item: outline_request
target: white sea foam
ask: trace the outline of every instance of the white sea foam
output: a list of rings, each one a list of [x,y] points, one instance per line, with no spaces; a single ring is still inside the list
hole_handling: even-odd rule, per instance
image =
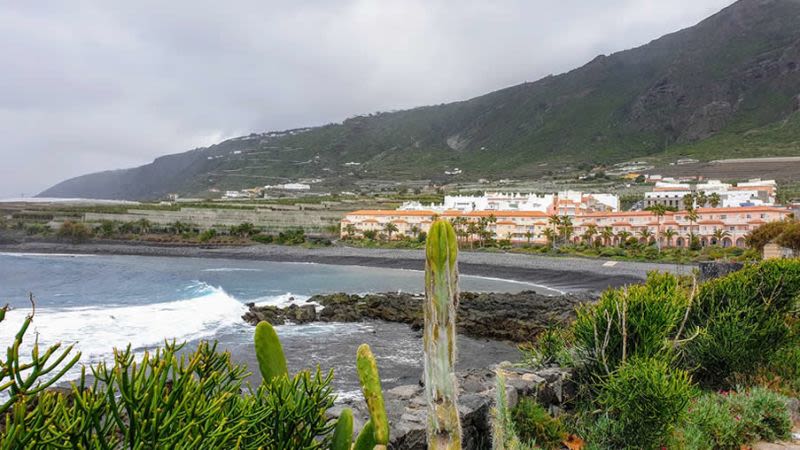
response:
[[[59,340],[65,345],[75,343],[75,349],[82,352],[81,362],[92,363],[110,359],[113,347],[124,348],[129,342],[134,350],[140,350],[161,345],[165,339],[181,342],[214,337],[222,330],[242,325],[241,316],[246,309],[244,305],[221,289],[206,285],[196,287],[191,295],[197,295],[186,299],[161,303],[130,306],[89,306],[70,308],[38,308],[22,349],[24,354],[29,353],[34,339],[33,332],[38,333],[40,345],[49,345]],[[10,342],[29,310],[24,307],[8,312],[0,333],[1,342]],[[71,375],[76,374],[78,369],[73,367]]]
[[[89,257],[98,256],[93,254],[73,254],[51,253],[20,252],[0,252],[0,256],[27,257],[49,257],[70,258]]]
[[[202,270],[205,272],[240,272],[238,271],[247,272],[258,272],[263,271],[262,269],[250,268],[233,268],[224,267],[220,268],[211,268]]]
[[[252,301],[254,303],[258,306],[271,306],[286,307],[292,304],[299,306],[305,305],[310,297],[308,296],[292,294],[291,291],[283,294],[278,295],[266,296],[258,298]]]

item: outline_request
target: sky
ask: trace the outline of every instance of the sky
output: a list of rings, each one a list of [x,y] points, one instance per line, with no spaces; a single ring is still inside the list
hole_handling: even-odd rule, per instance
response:
[[[64,179],[96,171],[130,167],[148,163],[160,155],[185,151],[244,134],[339,122],[354,115],[462,100],[501,88],[574,69],[599,55],[642,45],[662,35],[690,26],[734,2],[730,0],[301,0],[231,0],[223,2],[201,0],[137,1],[98,0],[46,1],[0,0],[0,198],[34,194]]]

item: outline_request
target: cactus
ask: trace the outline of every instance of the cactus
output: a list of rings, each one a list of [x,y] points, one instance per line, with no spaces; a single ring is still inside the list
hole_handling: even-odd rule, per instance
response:
[[[370,423],[373,429],[374,444],[373,448],[376,450],[382,450],[387,448],[389,439],[389,427],[387,415],[385,410],[377,364],[369,346],[363,343],[357,350],[357,369],[362,389],[363,394],[365,398],[371,418]],[[359,442],[361,438],[359,435]]]
[[[257,324],[254,337],[256,354],[263,381],[268,382],[274,378],[280,376],[288,376],[288,371],[286,361],[280,341],[273,327],[267,322],[263,321]]]
[[[438,220],[431,225],[426,244],[426,266],[425,279],[426,299],[424,307],[424,372],[425,390],[428,407],[428,425],[427,432],[428,448],[445,450],[461,449],[461,427],[458,414],[457,401],[457,392],[454,368],[456,357],[456,313],[459,295],[458,291],[457,244],[455,232],[451,224],[444,220]]]
[[[353,447],[353,450],[372,450],[375,448],[376,444],[374,436],[374,428],[372,424],[371,420],[366,422],[366,423],[359,434]]]
[[[330,448],[332,450],[350,450],[351,448],[353,431],[353,419],[352,410],[345,408],[341,413],[336,424]]]

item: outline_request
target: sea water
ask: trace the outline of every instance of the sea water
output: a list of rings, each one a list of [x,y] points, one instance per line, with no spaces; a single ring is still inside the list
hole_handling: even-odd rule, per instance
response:
[[[253,328],[241,319],[248,302],[284,306],[292,303],[303,304],[310,296],[321,293],[422,292],[424,273],[420,271],[298,263],[191,258],[88,255],[22,254],[0,253],[0,301],[12,306],[0,328],[0,352],[8,346],[22,321],[33,310],[28,295],[33,294],[35,301],[35,316],[22,351],[30,351],[35,333],[41,345],[74,344],[84,364],[111,360],[113,347],[123,348],[129,344],[138,354],[173,339],[190,345],[204,339],[220,341],[220,348],[231,350],[234,360],[256,368],[252,345]],[[277,331],[282,340],[291,370],[316,367],[336,370],[336,387],[344,394],[357,390],[354,370],[355,350],[362,341],[369,343],[378,357],[385,380],[390,385],[416,382],[421,364],[421,345],[418,335],[402,324],[366,322],[357,324],[322,323],[277,326]],[[510,344],[464,338],[460,342],[461,366],[478,367],[516,357],[516,350]],[[462,275],[461,288],[466,291],[513,292],[544,289],[531,284]],[[76,367],[67,375],[74,378],[80,370]]]

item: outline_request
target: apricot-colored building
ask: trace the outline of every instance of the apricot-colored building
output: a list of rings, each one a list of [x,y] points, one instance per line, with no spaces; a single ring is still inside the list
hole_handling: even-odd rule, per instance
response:
[[[642,240],[658,239],[665,246],[688,247],[691,234],[697,235],[703,245],[719,244],[724,247],[744,247],[746,235],[761,224],[786,219],[792,212],[786,208],[766,206],[729,208],[698,208],[696,221],[691,221],[686,211],[668,212],[660,218],[648,211],[600,212],[579,214],[571,218],[572,230],[571,241],[578,243],[590,237],[614,245],[627,236]],[[461,218],[464,223],[477,222],[483,217],[492,217],[493,221],[487,225],[488,231],[492,232],[495,239],[507,239],[515,243],[547,243],[545,230],[554,228],[547,213],[535,211],[477,211],[473,212],[447,211],[441,213],[425,210],[361,210],[348,213],[341,222],[341,237],[352,235],[359,237],[366,231],[388,234],[388,228],[397,228],[391,233],[393,238],[404,235],[413,237],[422,232],[427,232],[433,220],[440,216],[451,220]],[[613,236],[606,238],[602,236],[605,229],[611,229]],[[593,230],[594,234],[586,235],[588,230]],[[395,227],[386,227],[391,222]]]

